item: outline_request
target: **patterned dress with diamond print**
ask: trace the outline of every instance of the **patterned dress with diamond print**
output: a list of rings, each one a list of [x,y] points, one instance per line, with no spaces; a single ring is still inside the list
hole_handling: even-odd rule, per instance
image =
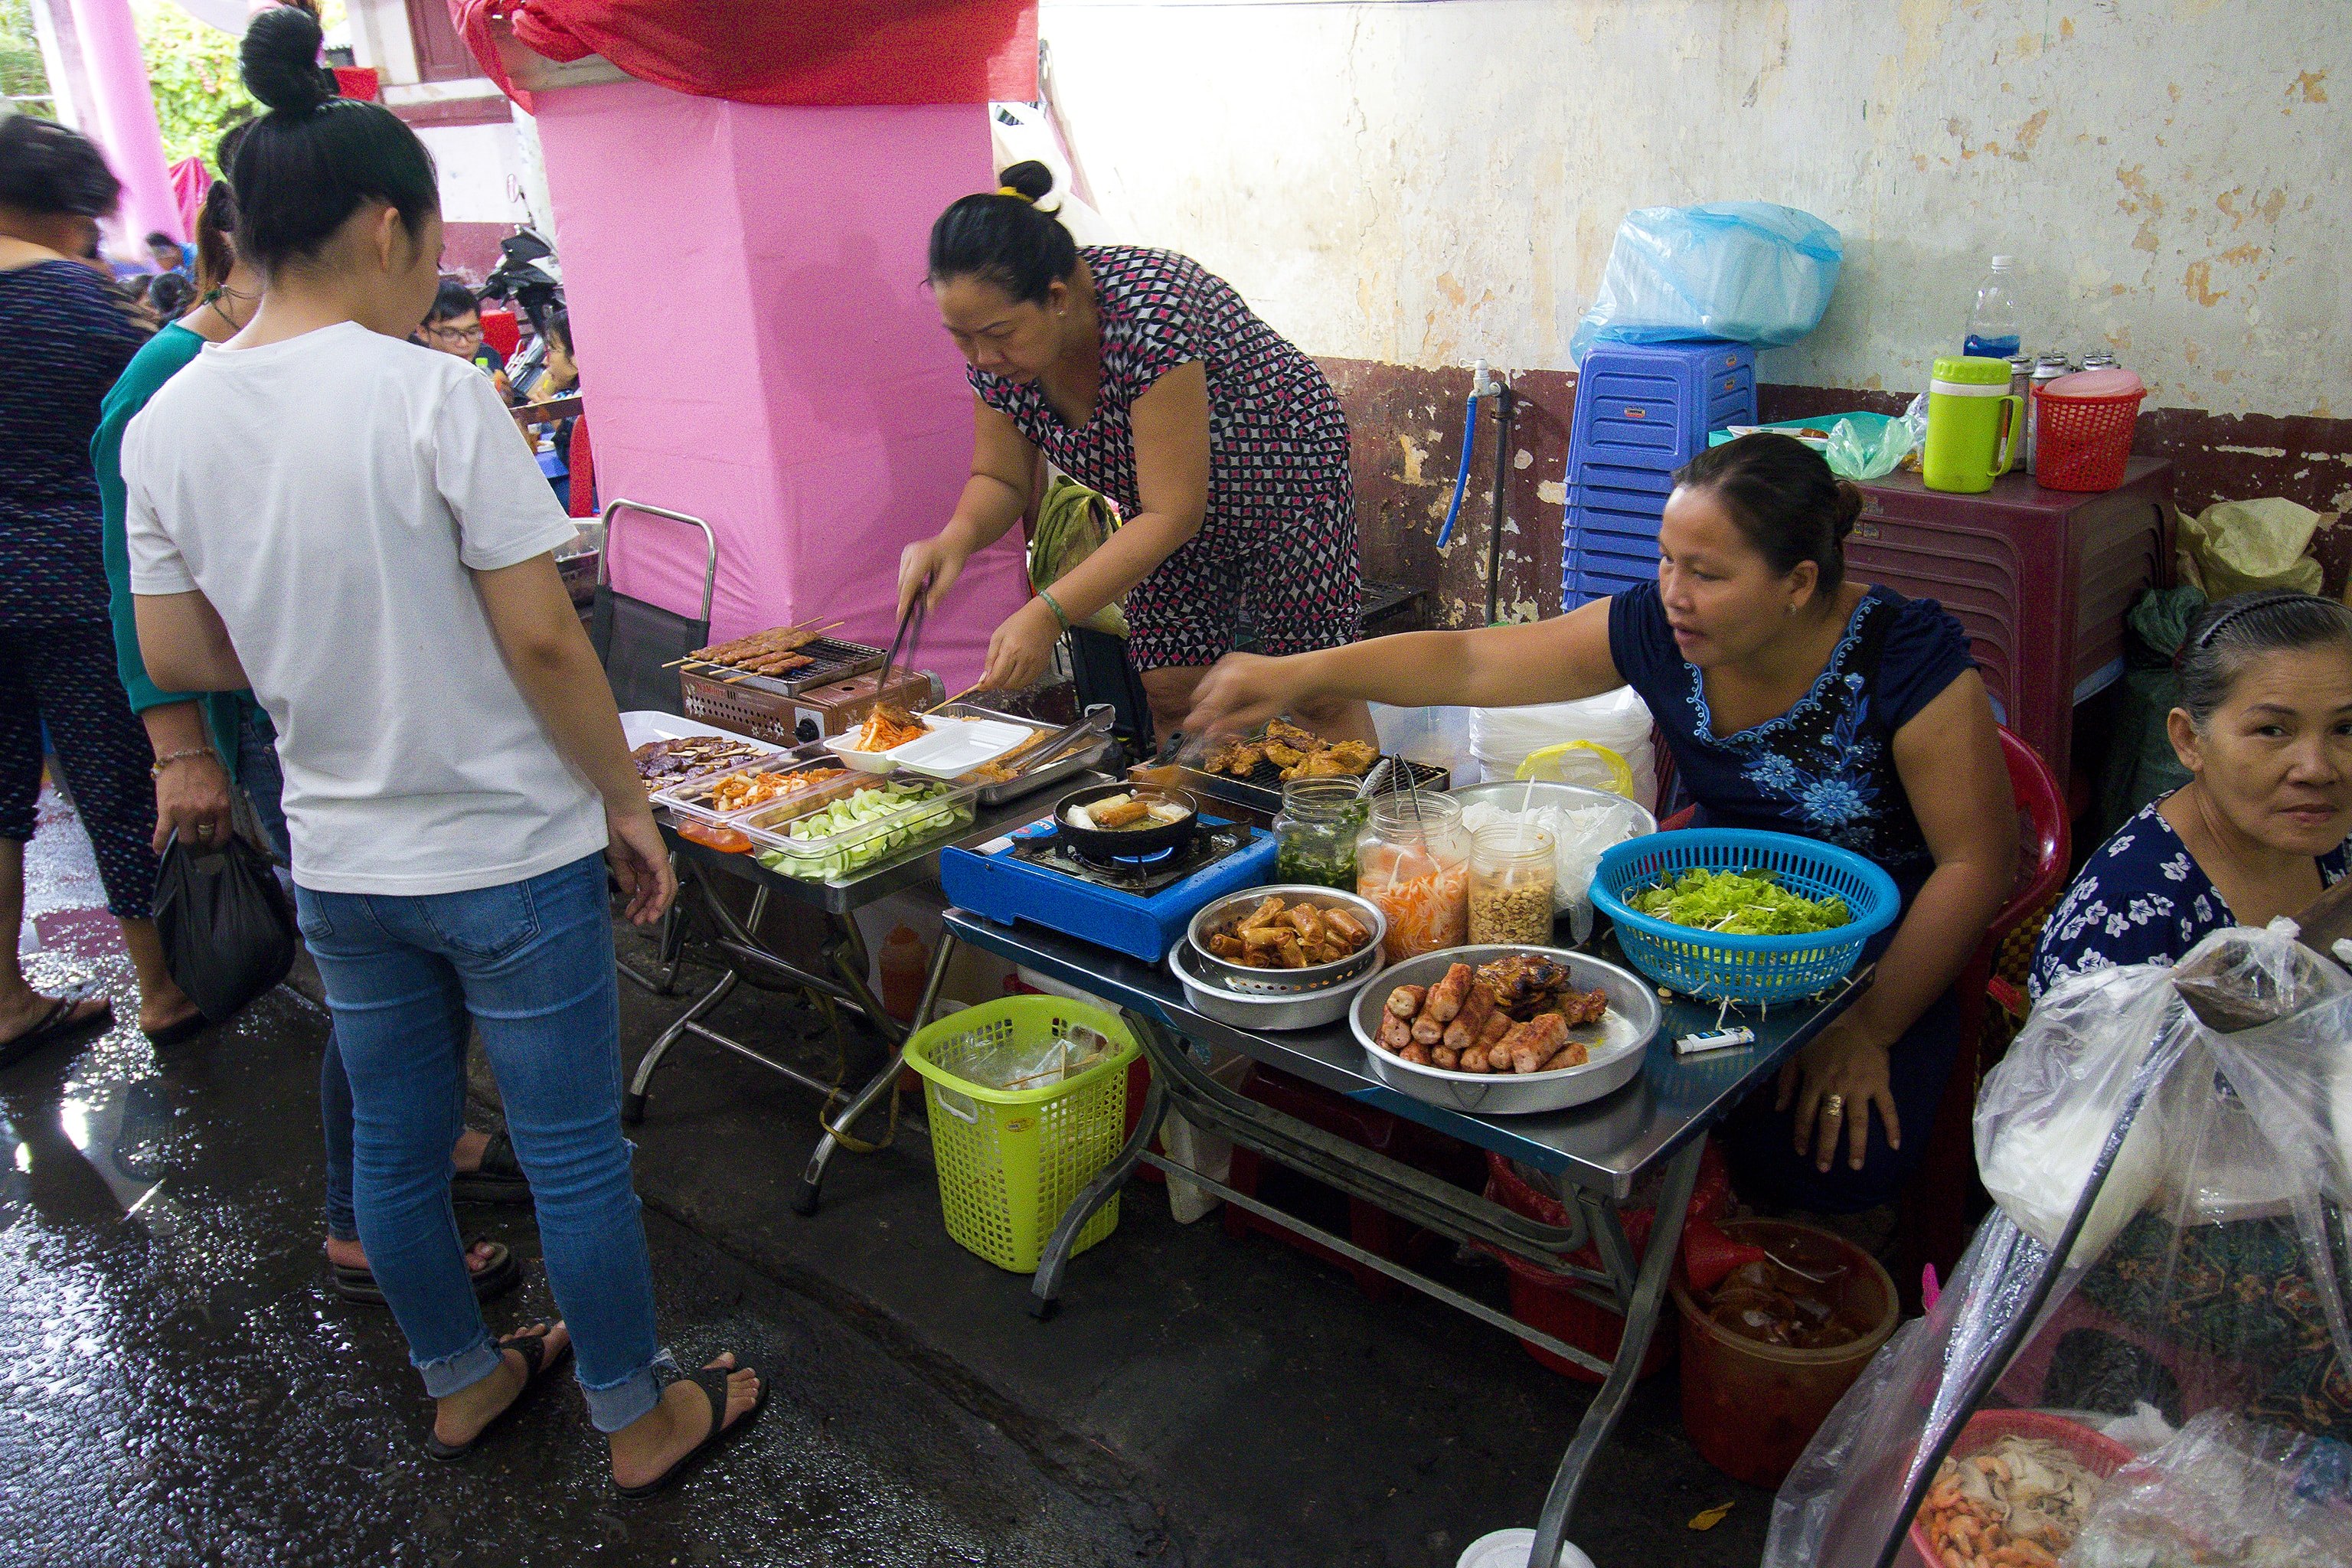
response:
[[[1108,246],[1080,251],[1092,275],[1099,320],[1101,384],[1094,412],[1079,427],[1066,424],[1035,382],[1017,383],[973,369],[967,375],[981,400],[1007,416],[1052,464],[1132,516],[1139,510],[1131,405],[1164,374],[1189,362],[1204,364],[1210,407],[1211,475],[1204,519],[1199,532],[1134,588],[1126,599],[1130,661],[1137,668],[1206,667],[1233,647],[1242,609],[1246,608],[1264,652],[1279,655],[1347,644],[1358,636],[1360,584],[1346,418],[1335,392],[1314,362],[1257,318],[1231,286],[1181,255],[1140,247]]]

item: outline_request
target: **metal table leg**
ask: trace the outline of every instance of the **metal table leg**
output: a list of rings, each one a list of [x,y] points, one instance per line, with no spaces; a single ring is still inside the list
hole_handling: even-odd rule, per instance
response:
[[[1161,1076],[1154,1072],[1138,1123],[1117,1155],[1081,1193],[1064,1214],[1042,1254],[1034,1279],[1030,1311],[1040,1320],[1050,1318],[1055,1309],[1058,1286],[1080,1231],[1127,1180],[1161,1126],[1167,1105],[1167,1094]]]
[[[905,1062],[905,1041],[929,1022],[959,939],[950,931],[943,934],[927,977],[916,1016],[883,1068],[850,1099],[837,1120],[826,1124],[791,1202],[794,1212],[804,1216],[815,1215],[819,1207],[824,1172],[842,1137],[892,1087]]]
[[[651,1079],[669,1049],[695,1026],[698,1020],[721,1004],[740,982],[740,973],[731,968],[723,972],[718,981],[661,1035],[641,1058],[624,1100],[623,1119],[631,1125],[643,1122]]]
[[[1623,1412],[1656,1327],[1704,1150],[1704,1140],[1694,1139],[1669,1164],[1656,1210],[1656,1216],[1626,1310],[1623,1332],[1610,1373],[1584,1415],[1562,1459],[1539,1516],[1529,1564],[1555,1568],[1575,1503],[1591,1461]],[[1616,1208],[1605,1209],[1605,1230],[1615,1233],[1601,1247],[1605,1258],[1618,1248],[1620,1257],[1630,1257]]]

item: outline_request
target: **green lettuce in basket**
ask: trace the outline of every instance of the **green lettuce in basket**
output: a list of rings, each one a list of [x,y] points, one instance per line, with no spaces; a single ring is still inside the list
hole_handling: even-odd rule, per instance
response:
[[[1771,871],[1753,868],[1734,872],[1693,868],[1651,888],[1629,894],[1623,901],[1636,912],[1677,924],[1727,934],[1757,936],[1804,934],[1833,929],[1850,923],[1853,915],[1842,898],[1806,899],[1783,887]]]

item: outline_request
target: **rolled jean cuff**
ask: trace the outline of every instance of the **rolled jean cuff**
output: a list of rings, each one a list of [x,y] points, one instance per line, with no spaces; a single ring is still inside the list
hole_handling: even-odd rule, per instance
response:
[[[492,1374],[502,1363],[502,1352],[485,1332],[475,1345],[450,1357],[415,1364],[425,1379],[428,1396],[437,1399],[448,1397]]]
[[[655,1410],[667,1385],[683,1375],[669,1352],[660,1349],[650,1363],[603,1388],[581,1384],[593,1426],[602,1434],[612,1435]]]

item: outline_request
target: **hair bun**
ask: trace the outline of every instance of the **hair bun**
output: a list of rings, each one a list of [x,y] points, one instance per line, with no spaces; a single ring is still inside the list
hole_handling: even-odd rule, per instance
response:
[[[308,11],[292,5],[275,5],[252,17],[241,45],[242,76],[252,96],[276,112],[305,114],[333,100],[339,93],[333,76],[319,63],[323,37],[319,20]]]
[[[1864,509],[1865,500],[1860,489],[1851,481],[1841,479],[1836,481],[1836,501],[1832,515],[1833,537],[1842,542],[1851,534],[1858,522]]]
[[[1040,203],[1052,191],[1054,179],[1051,170],[1041,162],[1030,160],[1018,163],[1002,171],[999,176],[1000,185],[1012,187],[1033,204]]]

